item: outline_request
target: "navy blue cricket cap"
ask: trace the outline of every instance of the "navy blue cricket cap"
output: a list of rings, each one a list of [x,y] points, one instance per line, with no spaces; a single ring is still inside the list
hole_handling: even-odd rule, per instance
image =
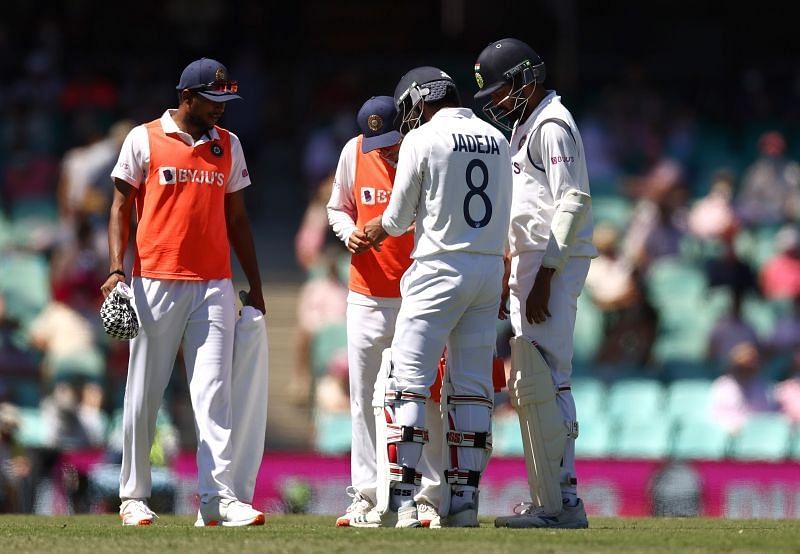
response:
[[[394,145],[400,142],[402,136],[396,127],[397,111],[392,96],[373,96],[364,103],[357,114],[357,123],[363,135],[362,146],[362,152],[367,153],[373,150]]]
[[[218,61],[208,58],[201,58],[190,63],[183,71],[176,89],[180,91],[188,89],[197,93],[207,99],[214,102],[226,102],[230,100],[242,98],[238,95],[238,82],[228,78],[228,72],[226,67]]]

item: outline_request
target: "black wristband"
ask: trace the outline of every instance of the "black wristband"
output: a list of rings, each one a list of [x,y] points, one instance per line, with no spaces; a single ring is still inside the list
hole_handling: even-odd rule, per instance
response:
[[[111,277],[113,275],[121,275],[122,277],[126,277],[126,275],[124,271],[120,270],[113,270],[115,271],[111,271],[108,275],[107,278]]]

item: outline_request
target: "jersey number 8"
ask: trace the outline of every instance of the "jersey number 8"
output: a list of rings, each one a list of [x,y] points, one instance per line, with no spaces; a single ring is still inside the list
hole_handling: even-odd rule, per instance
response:
[[[487,226],[492,216],[492,207],[490,199],[485,193],[489,180],[488,169],[485,163],[481,160],[476,158],[469,162],[466,169],[466,182],[469,190],[464,198],[463,209],[464,217],[468,225],[473,228],[481,228]],[[472,217],[470,208],[471,202],[476,195],[483,201],[485,214],[482,219],[477,220]],[[482,175],[481,183],[477,187],[473,181],[473,170],[479,168]]]

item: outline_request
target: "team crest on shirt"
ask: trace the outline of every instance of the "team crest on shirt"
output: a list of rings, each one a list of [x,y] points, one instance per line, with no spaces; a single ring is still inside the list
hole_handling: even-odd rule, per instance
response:
[[[365,187],[361,189],[362,204],[367,205],[375,205],[375,190],[376,189],[372,188]]]
[[[518,149],[522,149],[523,146],[527,138],[527,134],[526,134],[521,137],[521,138],[518,145]]]
[[[159,169],[159,185],[175,185],[177,180],[177,174],[176,167],[162,166]]]
[[[211,147],[211,152],[214,156],[218,157],[222,157],[224,151],[222,147],[222,146],[215,142],[214,142]]]

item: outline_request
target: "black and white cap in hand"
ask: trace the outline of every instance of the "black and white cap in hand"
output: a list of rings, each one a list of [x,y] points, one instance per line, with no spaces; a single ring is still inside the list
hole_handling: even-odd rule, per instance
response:
[[[133,298],[133,292],[127,283],[120,281],[112,291],[105,299],[101,307],[100,314],[105,332],[109,335],[120,340],[129,340],[137,336],[139,329],[138,319],[131,302]]]

